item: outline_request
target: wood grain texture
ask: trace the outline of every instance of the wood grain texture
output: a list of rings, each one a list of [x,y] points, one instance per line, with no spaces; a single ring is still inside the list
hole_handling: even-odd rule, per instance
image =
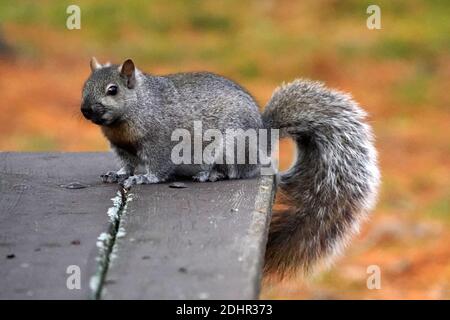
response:
[[[256,179],[223,181],[212,183],[198,183],[186,182],[187,188],[181,189],[169,188],[167,184],[140,186],[131,191],[133,200],[129,202],[127,210],[121,222],[126,234],[116,241],[115,250],[116,257],[112,262],[106,278],[103,299],[254,299],[258,297],[261,272],[267,232],[271,214],[270,210],[273,197],[273,177],[263,177]]]
[[[59,153],[44,154],[16,153],[0,153],[0,299],[84,299],[90,297],[89,280],[95,270],[97,253],[96,240],[100,233],[107,231],[110,223],[106,211],[112,204],[111,199],[117,191],[117,186],[102,184],[98,174],[115,167],[112,155],[104,153],[77,154]],[[68,290],[66,284],[68,265],[78,265],[81,271],[81,290]],[[88,186],[81,189],[69,189],[60,186],[75,182]]]
[[[105,278],[100,279],[101,298],[110,299],[252,299],[258,297],[261,272],[274,192],[273,177],[205,183],[184,182],[187,188],[170,188],[168,184],[149,185],[135,187],[128,193],[127,210],[122,212],[119,225],[113,228],[107,213],[119,188],[116,184],[102,184],[99,174],[118,167],[110,153],[0,153],[0,299],[85,299],[93,296],[88,282],[98,270],[99,251],[96,245],[99,234],[107,232],[113,234],[115,240]],[[66,285],[67,269],[72,264],[81,268],[81,290],[69,290]]]

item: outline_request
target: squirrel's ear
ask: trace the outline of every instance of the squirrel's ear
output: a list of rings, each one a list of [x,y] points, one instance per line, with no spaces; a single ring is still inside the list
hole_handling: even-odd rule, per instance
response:
[[[131,59],[127,59],[122,65],[120,68],[120,72],[122,76],[126,77],[127,81],[127,87],[131,89],[132,88],[134,87],[135,83],[135,66],[132,60]]]
[[[92,72],[94,72],[96,70],[101,68],[101,64],[99,63],[95,57],[92,57],[90,63],[90,67]]]

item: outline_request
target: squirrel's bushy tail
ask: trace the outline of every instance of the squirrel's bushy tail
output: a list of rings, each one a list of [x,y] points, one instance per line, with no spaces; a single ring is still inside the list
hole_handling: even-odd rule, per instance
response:
[[[263,117],[266,128],[280,129],[280,137],[289,136],[297,143],[297,157],[292,167],[280,177],[279,189],[287,209],[274,212],[270,228],[266,252],[265,273],[283,276],[301,270],[307,274],[316,263],[322,261],[327,262],[343,248],[350,236],[358,231],[360,221],[374,205],[379,181],[379,173],[371,129],[364,121],[366,114],[349,96],[340,92],[328,89],[320,83],[302,80],[296,80],[277,89],[265,109]]]

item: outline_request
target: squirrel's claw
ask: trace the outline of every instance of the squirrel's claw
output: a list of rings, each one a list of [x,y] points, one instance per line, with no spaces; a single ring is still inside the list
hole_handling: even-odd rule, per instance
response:
[[[105,174],[101,175],[102,181],[105,183],[121,183],[129,177],[129,175],[125,174],[117,174],[119,173],[112,171],[110,171]]]
[[[137,184],[137,177],[135,176],[130,176],[121,182],[120,185],[122,185],[122,187],[126,189],[130,189],[132,186]]]
[[[101,177],[103,182],[106,183],[116,183],[118,180],[118,176],[116,172],[112,171],[108,171],[107,173],[100,176]]]
[[[125,189],[129,189],[130,188],[134,185],[145,184],[152,184],[160,182],[160,180],[154,175],[150,174],[146,174],[142,175],[140,173],[140,175],[136,175],[130,176],[123,180],[119,182]]]

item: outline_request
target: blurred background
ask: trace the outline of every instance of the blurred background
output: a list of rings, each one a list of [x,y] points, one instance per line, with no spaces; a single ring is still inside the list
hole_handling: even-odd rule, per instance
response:
[[[246,1],[70,1],[0,1],[0,151],[108,151],[108,145],[97,127],[82,118],[79,111],[82,84],[89,74],[89,58],[94,55],[102,62],[119,63],[131,57],[140,69],[157,74],[197,70],[206,70],[222,74],[237,81],[249,90],[263,107],[278,84],[301,77],[324,81],[330,86],[350,92],[368,112],[376,134],[383,180],[379,203],[370,220],[334,267],[306,281],[294,278],[280,283],[265,283],[260,297],[269,299],[338,298],[366,298],[435,299],[450,298],[450,138],[450,1],[360,1],[317,0],[289,1],[262,0]],[[66,7],[73,3],[81,8],[81,30],[66,29]],[[367,6],[375,3],[381,7],[381,31],[366,28]],[[381,270],[381,290],[369,290],[366,286],[368,265],[378,265]],[[293,146],[285,140],[281,145],[282,168],[289,167]]]

